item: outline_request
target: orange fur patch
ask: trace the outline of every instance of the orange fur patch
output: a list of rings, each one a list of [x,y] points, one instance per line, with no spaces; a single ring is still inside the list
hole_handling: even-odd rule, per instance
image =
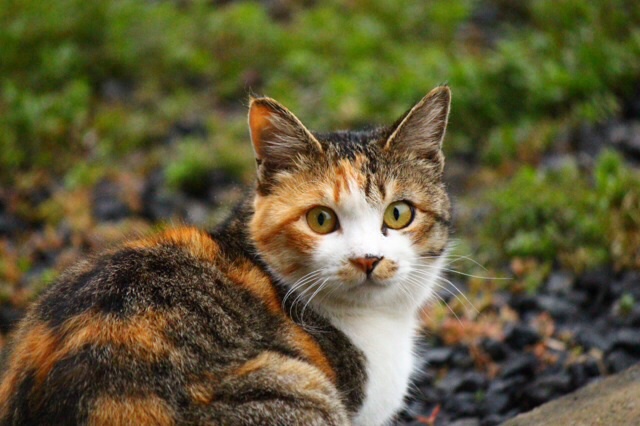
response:
[[[182,228],[177,228],[168,230],[150,238],[131,242],[125,244],[125,248],[142,249],[151,249],[161,245],[173,245],[181,247],[194,257],[206,261],[213,261],[219,252],[219,247],[208,234],[201,230],[195,228],[186,227]]]
[[[19,386],[19,382],[29,370],[37,369],[41,366],[48,366],[49,360],[55,352],[58,342],[58,338],[50,328],[43,323],[37,322],[28,322],[23,325],[23,329],[19,330],[17,336],[17,343],[7,363],[8,368],[0,389],[0,407],[5,406],[4,402],[7,402],[12,394],[16,392],[16,387]],[[5,415],[5,408],[0,408],[0,419]],[[42,373],[37,371],[37,379],[42,380]]]
[[[29,371],[34,371],[37,386],[42,384],[50,372],[59,361],[79,351],[86,345],[99,345],[114,344],[124,346],[135,353],[135,356],[142,360],[155,360],[159,357],[173,355],[163,334],[163,330],[167,322],[167,313],[159,314],[152,311],[148,311],[144,314],[127,319],[120,319],[110,316],[86,313],[72,318],[63,324],[60,330],[56,332],[43,323],[36,322],[26,325],[24,334],[18,336],[16,346],[8,363],[8,371],[0,388],[0,401],[6,401],[13,392],[24,374]]]
[[[187,387],[187,391],[191,398],[193,402],[199,405],[208,405],[212,403],[215,399],[215,393],[214,389],[217,382],[213,376],[209,375],[205,375],[204,379],[199,379],[195,382],[191,384]]]
[[[105,396],[97,398],[89,414],[89,419],[88,424],[93,426],[110,425],[156,425],[160,426],[171,425],[176,423],[173,410],[166,401],[155,395],[150,395],[143,397],[126,397],[118,398]]]
[[[287,383],[299,393],[300,390],[314,390],[323,392],[327,391],[330,386],[326,376],[315,367],[309,364],[296,359],[287,357],[270,351],[264,351],[261,354],[242,365],[234,372],[236,376],[242,377],[254,373],[264,372],[279,377],[281,382]]]
[[[235,283],[249,290],[261,300],[265,302],[270,311],[279,314],[281,313],[280,299],[268,276],[259,270],[254,265],[247,261],[238,264],[237,262],[229,267],[225,272],[229,279]]]
[[[320,346],[311,336],[298,325],[291,321],[291,334],[289,339],[289,343],[300,351],[306,359],[318,368],[329,378],[332,383],[335,383],[337,379],[336,373]]]
[[[134,317],[121,319],[110,315],[87,313],[73,317],[62,325],[62,333],[66,337],[58,355],[59,358],[79,350],[86,345],[92,345],[101,346],[111,344],[125,347],[141,360],[154,361],[161,357],[170,355],[172,348],[165,337],[164,332],[171,314],[166,312],[159,313],[150,309]]]

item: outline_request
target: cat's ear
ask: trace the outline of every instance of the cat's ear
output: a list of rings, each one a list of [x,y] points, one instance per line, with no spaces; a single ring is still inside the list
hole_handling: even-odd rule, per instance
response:
[[[285,169],[293,166],[300,155],[306,155],[323,152],[322,146],[312,134],[305,127],[298,118],[273,99],[265,97],[251,99],[249,113],[249,122],[250,132],[257,164],[272,169]]]
[[[450,109],[451,93],[449,87],[443,86],[434,89],[429,93],[401,118],[384,144],[384,150],[397,150],[414,153],[419,158],[431,159],[443,163],[443,157],[441,151]]]

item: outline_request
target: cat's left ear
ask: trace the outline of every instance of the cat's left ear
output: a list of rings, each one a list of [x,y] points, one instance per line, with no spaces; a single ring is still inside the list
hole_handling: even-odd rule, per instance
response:
[[[286,169],[293,166],[300,155],[312,155],[323,151],[322,146],[306,127],[302,124],[298,118],[277,102],[271,98],[263,97],[261,98],[252,98],[249,111],[249,126],[256,159],[259,168],[267,168],[273,170]]]
[[[419,158],[434,160],[443,164],[443,157],[441,151],[450,109],[451,93],[449,87],[443,86],[434,89],[420,101],[407,113],[401,118],[389,137],[384,144],[384,150],[399,150],[403,152],[412,152]]]

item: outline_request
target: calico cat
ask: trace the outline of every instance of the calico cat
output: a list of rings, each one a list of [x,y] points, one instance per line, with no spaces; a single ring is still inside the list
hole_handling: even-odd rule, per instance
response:
[[[154,237],[128,242],[68,271],[33,304],[8,347],[0,383],[0,425],[53,424],[81,424],[350,425],[387,425],[401,407],[415,365],[414,336],[419,325],[418,311],[431,294],[441,269],[449,231],[449,201],[442,179],[444,160],[441,148],[450,108],[450,90],[446,87],[435,88],[391,127],[355,132],[318,133],[307,130],[295,116],[271,98],[252,98],[248,122],[257,164],[256,190],[237,206],[227,221],[210,233],[187,227],[169,230]]]

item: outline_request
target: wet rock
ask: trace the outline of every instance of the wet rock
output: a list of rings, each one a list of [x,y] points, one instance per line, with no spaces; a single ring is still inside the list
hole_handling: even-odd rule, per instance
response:
[[[474,371],[464,372],[457,370],[453,370],[443,379],[438,384],[438,388],[451,393],[464,392],[475,392],[486,388],[487,384],[487,379],[485,375]]]
[[[443,408],[455,418],[474,417],[479,411],[476,395],[473,393],[462,392],[464,393],[458,393],[445,400]]]
[[[600,332],[589,324],[581,325],[575,336],[575,341],[586,349],[596,348],[604,352],[608,352],[612,345],[612,342],[610,336]]]
[[[427,350],[424,356],[423,355],[423,360],[430,366],[438,367],[448,363],[451,358],[453,353],[453,349],[449,347],[442,347],[440,348],[434,348]]]
[[[615,147],[633,158],[640,159],[640,121],[631,121],[629,122],[618,122],[613,124],[608,127],[608,141]]]
[[[613,341],[613,348],[618,349],[622,349],[629,353],[638,357],[640,357],[640,329],[624,328],[616,332]]]
[[[525,388],[523,397],[527,399],[529,406],[534,407],[564,394],[571,389],[571,378],[568,373],[563,371],[556,374],[543,376],[537,378],[529,385]]]
[[[485,397],[482,403],[482,409],[483,413],[491,415],[494,414],[500,414],[506,412],[510,407],[511,403],[511,399],[508,393],[504,392],[490,391],[485,394]]]
[[[454,348],[450,361],[451,366],[464,369],[469,368],[473,366],[473,359],[468,348],[465,346],[459,345]]]
[[[523,375],[515,375],[517,376],[504,377],[500,377],[493,380],[489,385],[487,392],[488,394],[493,392],[496,393],[504,393],[510,395],[517,393],[517,390],[522,388],[523,384],[527,383],[526,382],[528,378]]]
[[[92,211],[95,218],[100,221],[116,221],[125,218],[131,214],[131,211],[127,204],[123,201],[122,190],[115,182],[105,179],[98,183],[93,190],[93,200]]]
[[[575,277],[569,272],[559,271],[561,272],[553,272],[550,276],[547,282],[546,287],[547,292],[551,294],[558,295],[567,295],[571,290],[575,281]]]
[[[26,229],[24,222],[23,222],[13,215],[0,209],[0,236],[12,236]]]
[[[600,376],[600,371],[597,363],[594,359],[583,363],[571,364],[568,369],[569,374],[571,378],[571,387],[575,389],[585,385],[594,378]]]
[[[518,294],[516,295],[511,295],[509,300],[509,304],[513,309],[517,311],[522,315],[528,312],[536,310],[539,308],[537,300],[535,296]]]
[[[505,359],[509,351],[509,347],[504,343],[493,339],[487,338],[482,341],[480,345],[481,349],[485,352],[495,361],[501,361]]]
[[[186,201],[183,197],[176,193],[170,191],[166,186],[163,171],[155,171],[150,176],[145,183],[143,189],[141,197],[143,206],[142,215],[149,220],[154,221],[166,220],[181,214],[181,207]]]
[[[492,415],[487,416],[482,420],[481,425],[482,426],[496,426],[502,424],[508,417],[500,415],[494,414],[490,414]]]
[[[542,295],[537,298],[538,304],[541,309],[549,313],[553,318],[558,320],[575,319],[575,316],[579,313],[578,308],[571,303],[559,297]]]
[[[605,361],[607,368],[610,373],[616,373],[625,370],[635,364],[640,360],[627,352],[621,349],[613,350],[613,351],[607,355]]]
[[[480,426],[480,421],[478,418],[472,417],[474,418],[463,418],[450,423],[449,422],[449,426]]]
[[[529,377],[533,375],[537,364],[537,360],[535,356],[529,353],[518,353],[507,360],[501,367],[500,376],[503,378],[509,378],[519,376]]]
[[[505,341],[508,345],[517,350],[521,350],[530,345],[537,343],[540,339],[540,337],[536,330],[529,326],[524,324],[515,324],[508,328],[505,333]]]

